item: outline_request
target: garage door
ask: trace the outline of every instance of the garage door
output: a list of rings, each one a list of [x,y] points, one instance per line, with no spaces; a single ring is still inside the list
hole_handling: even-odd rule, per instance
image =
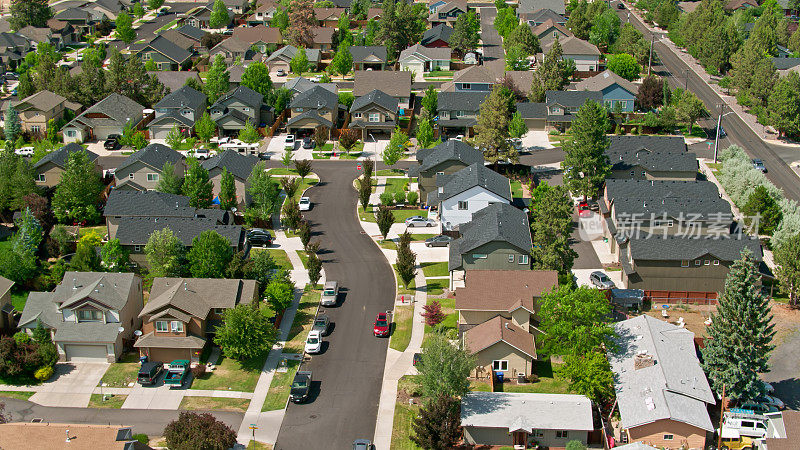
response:
[[[166,139],[168,135],[172,128],[168,128],[155,126],[150,128],[151,135],[151,139]]]
[[[149,361],[159,361],[163,363],[169,363],[178,359],[190,359],[190,351],[186,349],[151,348],[149,350]]]
[[[95,138],[99,140],[106,140],[109,135],[114,134],[120,134],[120,130],[116,127],[97,127],[93,129]]]
[[[527,126],[530,130],[535,130],[539,131],[541,130],[545,130],[546,122],[545,124],[545,119],[525,119],[525,122]]]
[[[65,347],[66,357],[67,361],[78,361],[101,362],[107,362],[107,349],[106,345],[94,345],[72,344],[67,344]]]
[[[424,73],[424,64],[420,63],[411,63],[407,64],[406,69],[415,73],[416,74],[420,74]]]

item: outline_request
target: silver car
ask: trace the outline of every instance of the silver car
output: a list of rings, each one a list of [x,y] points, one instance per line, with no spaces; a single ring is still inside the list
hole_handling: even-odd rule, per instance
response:
[[[321,305],[326,306],[334,306],[337,304],[338,294],[338,282],[334,281],[327,281],[324,287],[320,302]]]
[[[321,314],[316,317],[312,327],[312,331],[319,331],[321,335],[325,336],[328,335],[330,323],[329,316]]]
[[[600,289],[612,289],[616,287],[614,282],[602,271],[595,271],[590,274],[590,281],[592,284]]]
[[[407,227],[431,227],[436,226],[436,221],[432,219],[427,218],[420,216],[413,216],[406,219],[405,223]]]

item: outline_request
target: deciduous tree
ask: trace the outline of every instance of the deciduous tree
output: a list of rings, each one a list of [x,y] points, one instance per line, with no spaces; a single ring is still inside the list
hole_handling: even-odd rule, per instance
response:
[[[227,8],[222,0],[215,0],[213,4],[212,11],[210,16],[209,25],[210,27],[215,29],[224,27],[228,25],[230,21],[230,17]]]
[[[210,103],[214,103],[217,99],[228,91],[229,87],[229,73],[227,69],[227,65],[222,54],[217,54],[214,59],[211,68],[209,69],[204,88],[206,94]],[[216,0],[220,2],[222,0]]]
[[[70,154],[65,170],[53,196],[52,203],[53,212],[60,222],[65,223],[70,221],[95,223],[99,218],[98,203],[100,194],[103,188],[99,175],[96,171],[94,162],[90,160],[87,151],[77,151]]]
[[[227,239],[223,237],[214,230],[207,230],[192,239],[192,246],[187,255],[190,268],[191,275],[196,278],[221,278],[225,276],[225,271],[233,255],[231,246]]]
[[[417,382],[424,398],[434,399],[442,395],[460,398],[469,391],[470,382],[468,378],[471,372],[475,367],[475,358],[471,355],[460,345],[455,346],[450,343],[446,336],[434,332],[423,345],[423,352],[417,367],[418,373]]]
[[[48,0],[11,0],[10,11],[11,15],[9,21],[12,29],[17,31],[27,26],[31,26],[39,28],[45,28],[48,20],[53,16],[53,12],[49,5]]]
[[[101,267],[101,260],[97,253],[97,249],[101,244],[102,239],[96,232],[92,231],[82,236],[79,240],[76,247],[76,251],[70,262],[70,270],[85,272],[100,271]]]
[[[429,118],[432,118],[437,115],[438,111],[438,93],[435,88],[431,85],[426,88],[424,96],[422,99],[421,104],[423,109],[423,113]]]
[[[528,132],[528,128],[524,120],[521,116],[519,112],[514,112],[509,123],[509,136],[513,138],[520,138]]]
[[[281,219],[283,224],[287,229],[292,230],[296,229],[299,223],[302,218],[302,215],[298,204],[296,200],[290,198],[287,200],[282,209],[282,214]]]
[[[107,270],[113,272],[123,272],[127,271],[129,262],[129,252],[121,246],[119,239],[111,239],[103,244],[101,250],[101,254],[102,266]]]
[[[151,234],[145,247],[144,251],[149,268],[149,274],[153,277],[174,277],[181,276],[186,272],[184,265],[186,253],[185,248],[178,237],[173,234],[172,230],[168,228],[156,231]]]
[[[544,332],[542,342],[542,350],[549,355],[574,355],[579,356],[587,354],[602,346],[610,349],[613,345],[614,330],[609,326],[610,305],[604,294],[596,289],[583,286],[578,288],[567,285],[556,288],[550,292],[543,294],[540,304],[542,321],[539,328]]]
[[[133,22],[132,18],[125,12],[121,12],[117,17],[115,22],[116,24],[116,36],[121,40],[127,44],[129,44],[135,40],[137,35],[135,31],[132,26]]]
[[[303,48],[312,46],[314,42],[313,26],[316,27],[313,5],[313,0],[293,0],[289,3],[288,22],[288,26],[286,30],[286,34],[288,42],[298,48]]]
[[[677,103],[677,112],[680,118],[687,123],[687,129],[691,132],[695,123],[700,116],[707,112],[702,101],[691,91],[684,91]]]
[[[776,276],[780,284],[781,291],[787,295],[791,306],[796,307],[800,296],[800,234],[796,234],[781,242],[774,250],[774,259],[777,266]]]
[[[410,438],[414,443],[424,449],[439,450],[445,450],[455,448],[457,443],[462,439],[460,409],[460,402],[455,397],[441,395],[428,401],[420,410],[412,425],[413,433]]]
[[[398,127],[393,132],[389,141],[382,154],[383,161],[387,166],[392,166],[403,157],[408,147],[407,143],[409,142],[408,135]]]
[[[511,113],[509,109],[509,103],[501,86],[495,86],[485,101],[481,103],[477,120],[475,143],[476,147],[483,149],[485,159],[493,163],[505,160],[515,161],[517,157],[515,149],[509,146],[507,140],[509,136],[508,126]]]
[[[309,62],[305,48],[306,47],[299,47],[290,62],[290,68],[291,72],[300,75],[308,71],[309,69]]]
[[[607,68],[621,77],[631,81],[638,79],[641,72],[641,67],[633,56],[625,53],[614,54],[607,57]]]
[[[614,375],[605,354],[597,349],[583,355],[569,355],[564,358],[564,363],[560,371],[562,376],[569,380],[568,390],[576,394],[587,396],[597,404],[602,404],[609,399],[613,399],[614,393],[613,385],[614,381]]]
[[[187,161],[187,170],[184,179],[182,189],[183,194],[189,197],[190,205],[199,208],[208,208],[211,204],[213,197],[212,191],[213,184],[209,177],[208,171],[203,167],[197,159],[190,157]]]
[[[279,186],[266,171],[266,166],[264,162],[260,161],[254,166],[248,179],[248,191],[253,199],[251,206],[245,211],[245,219],[252,224],[255,221],[267,222],[271,220],[272,215],[278,211],[281,205]]]
[[[339,74],[343,76],[349,73],[353,67],[353,61],[352,54],[350,51],[350,46],[346,43],[340,44],[329,67],[331,74]]]
[[[417,126],[416,135],[419,146],[424,149],[430,148],[434,143],[434,139],[433,135],[434,133],[432,125],[430,119],[419,119]]]
[[[348,154],[358,142],[360,136],[360,132],[354,129],[347,128],[349,129],[341,129],[339,136],[339,147],[343,148]]]
[[[376,215],[376,221],[383,239],[385,240],[391,227],[394,222],[394,216],[392,212],[389,207],[384,205],[380,205]]]
[[[235,182],[233,174],[227,170],[227,167],[223,167],[223,171],[221,175],[220,185],[219,200],[221,209],[228,210],[237,205],[237,199]]]
[[[497,30],[501,37],[507,37],[519,24],[519,20],[514,9],[510,8],[503,8],[497,12],[493,24],[494,28]]]
[[[654,75],[650,75],[645,77],[637,93],[636,101],[640,108],[644,110],[651,110],[663,105],[663,80],[659,77]]]
[[[620,33],[620,18],[612,9],[607,9],[593,20],[593,24],[589,32],[589,42],[599,47],[603,50],[607,50],[613,45]]]
[[[441,304],[439,301],[434,300],[434,301],[422,307],[424,311],[421,315],[425,318],[425,322],[427,326],[433,327],[439,324],[446,318],[446,314],[443,312]]]
[[[270,104],[273,94],[273,84],[269,75],[269,70],[263,62],[253,62],[247,66],[242,75],[240,84],[262,94],[266,103]]]
[[[303,181],[311,172],[312,170],[312,164],[311,160],[294,160],[295,169]]]
[[[213,135],[216,131],[216,124],[211,118],[207,111],[202,113],[202,115],[196,122],[194,126],[195,132],[200,139],[204,142],[208,142]]]
[[[410,250],[411,235],[406,231],[399,236],[396,266],[397,264],[397,271],[399,276],[406,286],[409,285],[416,275],[416,254]]]
[[[532,55],[540,52],[541,50],[540,44],[538,39],[532,32],[530,26],[526,23],[522,23],[517,26],[503,42],[504,47],[507,51],[511,48],[518,47],[527,55]]]
[[[467,13],[459,15],[454,24],[454,29],[451,35],[449,44],[452,49],[462,55],[477,48],[479,41],[480,23],[474,10],[469,10]]]
[[[238,135],[238,139],[246,143],[252,144],[257,142],[261,139],[261,135],[252,122],[248,119],[246,122],[245,127],[240,131]]]

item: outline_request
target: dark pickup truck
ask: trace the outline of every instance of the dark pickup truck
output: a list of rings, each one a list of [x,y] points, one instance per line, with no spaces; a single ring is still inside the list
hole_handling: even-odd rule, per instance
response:
[[[187,360],[175,360],[171,363],[165,378],[164,384],[168,385],[177,386],[182,386],[182,385],[188,374],[190,369],[190,362]]]

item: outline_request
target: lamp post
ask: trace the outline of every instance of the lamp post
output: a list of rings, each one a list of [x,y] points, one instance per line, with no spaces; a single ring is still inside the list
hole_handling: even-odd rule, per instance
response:
[[[721,105],[721,110],[719,115],[715,134],[714,155],[713,161],[716,165],[717,161],[718,151],[719,135],[720,137],[721,119],[727,115],[733,113],[733,111],[728,112],[723,114],[722,112],[725,108],[724,104]]]

